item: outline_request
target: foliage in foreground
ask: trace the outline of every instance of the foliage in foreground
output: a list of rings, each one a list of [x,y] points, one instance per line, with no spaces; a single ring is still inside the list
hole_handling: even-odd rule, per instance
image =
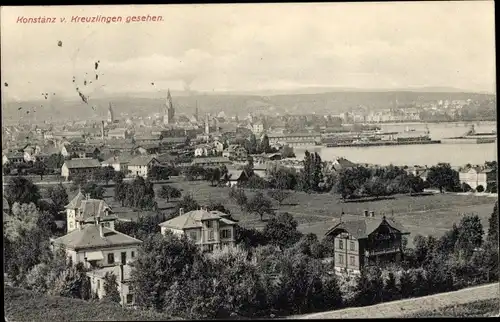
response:
[[[5,317],[13,321],[76,321],[131,321],[156,320],[158,321],[170,319],[170,316],[153,312],[136,310],[127,310],[116,304],[100,302],[92,302],[56,296],[50,296],[42,294],[38,294],[27,290],[6,286],[4,290],[4,301]]]

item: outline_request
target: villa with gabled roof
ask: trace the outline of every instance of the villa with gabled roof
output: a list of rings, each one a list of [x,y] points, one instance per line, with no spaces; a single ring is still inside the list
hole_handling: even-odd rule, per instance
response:
[[[336,272],[359,273],[363,267],[394,262],[401,260],[403,253],[402,237],[409,234],[403,226],[393,219],[385,216],[379,217],[375,217],[374,212],[365,211],[363,216],[342,216],[333,227],[328,230],[325,235],[333,237],[334,243],[334,267]]]
[[[179,216],[159,224],[161,228],[161,233],[164,234],[169,231],[177,235],[186,235],[205,251],[212,251],[227,246],[234,246],[235,242],[235,230],[236,222],[230,216],[219,211],[209,211],[205,209],[196,210],[185,213],[181,207]]]

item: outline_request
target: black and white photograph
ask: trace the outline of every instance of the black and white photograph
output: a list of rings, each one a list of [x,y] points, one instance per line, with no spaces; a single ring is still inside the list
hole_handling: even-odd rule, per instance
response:
[[[500,317],[495,10],[494,1],[389,1],[381,2],[260,3],[1,6],[0,15],[3,224],[3,276],[4,320],[9,322],[56,321],[158,321],[183,320],[427,318]]]

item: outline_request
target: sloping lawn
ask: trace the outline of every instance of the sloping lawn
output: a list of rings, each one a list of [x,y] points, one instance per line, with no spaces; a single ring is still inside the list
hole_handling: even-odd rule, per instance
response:
[[[8,321],[113,321],[132,321],[150,320],[158,321],[171,319],[169,316],[160,314],[122,308],[118,305],[114,305],[109,303],[89,302],[81,300],[59,297],[54,297],[36,293],[26,290],[5,286],[4,301],[5,316]]]

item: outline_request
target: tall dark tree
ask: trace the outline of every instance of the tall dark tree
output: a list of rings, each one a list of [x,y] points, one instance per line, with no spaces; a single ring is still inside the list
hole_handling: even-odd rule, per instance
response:
[[[269,143],[269,139],[266,133],[262,138],[261,143],[260,141],[259,152],[262,153],[269,153],[271,152],[271,148]]]
[[[69,203],[68,196],[66,190],[63,185],[60,183],[54,187],[53,186],[49,186],[47,190],[47,195],[52,201],[57,211],[61,211],[65,209],[63,208]]]
[[[467,215],[462,218],[458,227],[458,235],[455,247],[458,252],[462,255],[468,258],[473,254],[474,250],[482,246],[483,239],[482,238],[484,231],[480,219],[477,215]]]
[[[489,224],[487,240],[494,247],[498,248],[499,240],[499,219],[498,212],[499,214],[498,205],[498,200],[495,204],[492,214],[489,219]]]
[[[15,201],[21,204],[26,204],[33,203],[37,204],[41,197],[39,189],[31,180],[24,177],[15,177],[9,180],[8,185],[5,189],[5,196],[9,206],[10,210]]]
[[[284,212],[286,213],[281,213],[271,218],[264,228],[263,233],[265,237],[270,243],[283,248],[290,247],[299,240],[302,234],[296,229],[298,225],[296,221],[291,214]]]

